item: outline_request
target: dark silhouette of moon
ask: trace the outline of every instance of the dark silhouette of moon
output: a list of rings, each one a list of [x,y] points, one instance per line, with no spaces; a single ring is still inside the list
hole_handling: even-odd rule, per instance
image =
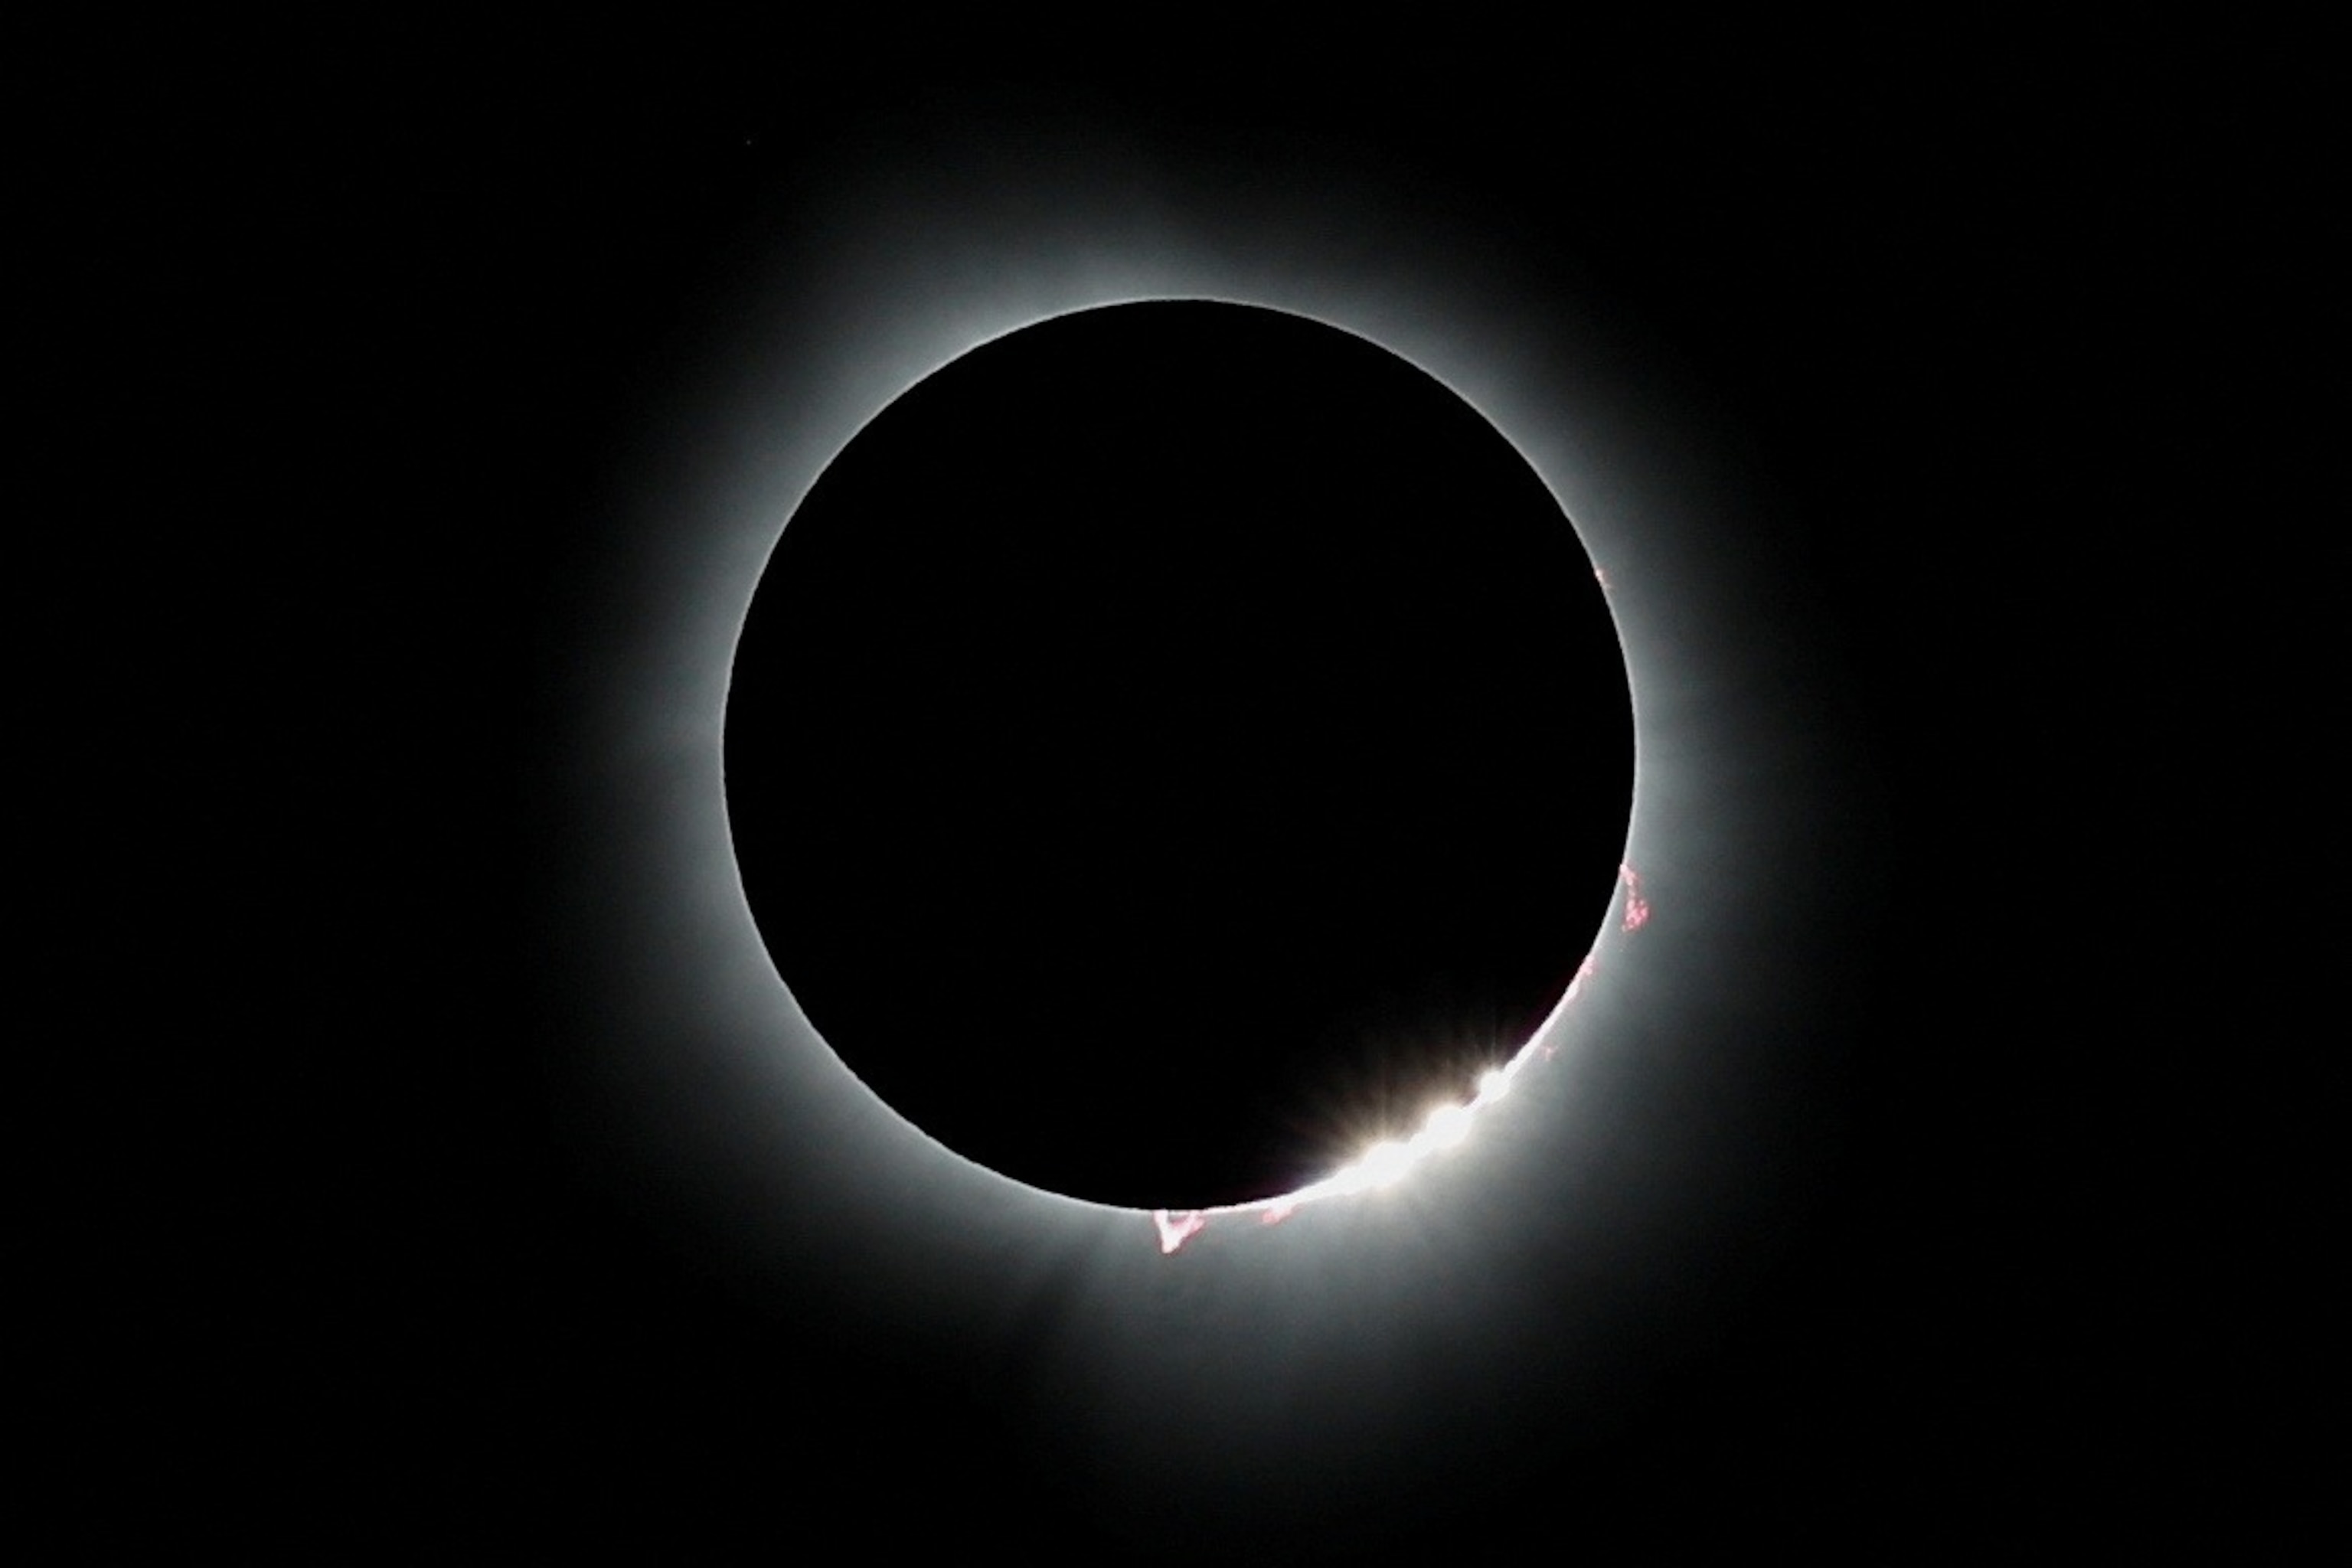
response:
[[[1172,301],[1113,306],[1047,321],[977,348],[908,390],[846,445],[792,516],[758,587],[737,651],[726,725],[727,808],[748,902],[782,978],[821,1037],[877,1095],[941,1143],[1009,1177],[1065,1194],[1138,1207],[1202,1208],[1286,1194],[1470,1091],[1479,1071],[1519,1049],[1563,994],[1608,910],[1630,817],[1634,734],[1623,657],[1592,563],[1563,510],[1526,460],[1477,410],[1399,355],[1333,327],[1255,306]]]

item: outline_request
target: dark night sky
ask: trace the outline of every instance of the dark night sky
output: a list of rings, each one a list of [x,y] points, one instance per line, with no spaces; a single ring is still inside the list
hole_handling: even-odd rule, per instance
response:
[[[1948,38],[1460,39],[1186,39],[1064,67],[1006,38],[883,28],[855,41],[716,31],[434,34],[363,27],[52,52],[37,77],[51,131],[61,453],[75,468],[55,534],[108,542],[63,647],[103,695],[91,746],[105,874],[74,918],[101,958],[76,1049],[100,1062],[56,1215],[71,1242],[63,1491],[93,1540],[175,1522],[295,1539],[591,1541],[615,1530],[779,1544],[854,1520],[887,1544],[1187,1555],[1249,1538],[1298,1558],[1363,1512],[1399,1557],[1536,1540],[1877,1539],[1864,1522],[1997,1533],[2039,1497],[2081,1529],[2258,1509],[2230,1478],[2251,1458],[2289,1482],[2344,1447],[2292,1434],[2326,1386],[2309,1321],[2332,1165],[2310,1127],[2316,1034],[2286,1019],[2315,939],[2285,862],[2305,853],[2284,795],[2316,748],[2291,671],[2319,658],[2315,632],[2273,607],[2313,564],[2297,500],[2323,415],[2285,395],[2323,330],[2305,166],[2324,119],[2305,79],[2228,47]],[[1488,237],[1515,310],[1571,311],[1656,373],[1623,416],[1703,433],[1705,493],[1735,494],[1769,539],[1721,541],[1723,564],[1799,635],[1860,866],[1828,853],[1772,895],[1789,926],[1846,933],[1790,993],[1824,996],[1820,1026],[1759,1053],[1746,1140],[1708,1158],[1774,1192],[1768,1229],[1681,1250],[1582,1384],[1437,1392],[1402,1422],[1427,1463],[1303,1451],[1277,1504],[1196,1486],[1178,1506],[1070,1467],[1021,1331],[982,1321],[911,1342],[835,1286],[798,1292],[709,1242],[715,1215],[754,1202],[615,1114],[632,1072],[583,1043],[691,942],[648,929],[630,967],[572,940],[615,894],[574,874],[631,829],[568,784],[598,766],[592,669],[640,636],[611,584],[644,545],[645,494],[695,460],[705,385],[754,384],[761,313],[840,286],[815,215],[885,170],[948,170],[1003,195],[1070,148],[1244,205],[1332,173],[1380,194],[1382,220]],[[1670,977],[1736,1015],[1770,978]],[[1577,1269],[1535,1260],[1518,1288],[1540,1303]],[[927,1289],[905,1257],[876,1258],[898,1291]]]

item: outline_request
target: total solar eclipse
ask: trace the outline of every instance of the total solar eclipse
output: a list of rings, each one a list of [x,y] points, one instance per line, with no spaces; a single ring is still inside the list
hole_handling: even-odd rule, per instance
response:
[[[1375,1137],[1408,1131],[1522,1050],[1572,984],[1615,893],[1633,788],[1633,726],[1624,658],[1604,593],[1573,525],[1536,470],[1480,412],[1409,360],[1347,331],[1269,308],[1163,300],[1063,314],[983,343],[904,391],[837,452],[789,520],[761,577],[734,656],[724,731],[728,822],[747,900],[780,976],[824,1043],[884,1101],[938,1142],[989,1169],[1053,1193],[1136,1208],[1196,1209],[1270,1200],[1315,1183]]]

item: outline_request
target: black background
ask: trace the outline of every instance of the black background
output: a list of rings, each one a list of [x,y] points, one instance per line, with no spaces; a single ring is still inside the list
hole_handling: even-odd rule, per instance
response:
[[[1372,171],[1433,214],[1486,227],[1675,362],[1736,468],[1776,487],[1807,570],[1809,626],[1850,678],[1856,752],[1893,825],[1888,899],[1839,981],[1856,1013],[1806,1087],[1833,1136],[1831,1181],[1755,1278],[1650,1366],[1605,1444],[1529,1426],[1516,1475],[1418,1500],[1396,1552],[1715,1535],[1862,1541],[2017,1528],[2038,1502],[2076,1529],[2274,1526],[2277,1500],[2344,1454],[2318,1336],[2332,1148],[2316,1127],[2326,1021],[2289,1005],[2325,960],[2302,792],[2329,713],[2305,696],[2323,644],[2289,594],[2317,573],[2329,509],[2309,494],[2326,418],[2326,110],[2294,39],[1750,31],[1643,38],[1230,34],[1204,25],[1070,58],[1040,29],[908,23],[860,34],[341,24],[34,47],[37,411],[28,619],[51,639],[27,687],[41,753],[66,759],[68,847],[86,849],[33,956],[76,1000],[53,1024],[65,1134],[36,1199],[68,1328],[41,1346],[65,1512],[89,1539],[215,1530],[287,1542],[586,1541],[626,1526],[668,1540],[864,1527],[883,1542],[1132,1552],[1150,1521],[1106,1521],[1024,1451],[992,1398],[850,1322],[793,1320],[698,1269],[659,1223],[577,1173],[544,909],[561,896],[534,783],[562,764],[565,640],[582,634],[619,448],[665,405],[709,311],[757,268],[791,286],[794,193],[846,178],[877,150],[1020,143],[1029,126],[1100,126],[1145,155],[1205,163],[1237,182],[1286,159]]]

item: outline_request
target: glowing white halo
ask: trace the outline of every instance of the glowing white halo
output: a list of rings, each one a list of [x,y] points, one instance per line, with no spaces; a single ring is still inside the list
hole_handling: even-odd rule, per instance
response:
[[[1158,300],[1192,300],[1251,306],[1295,315],[1366,340],[1416,366],[1481,413],[1536,471],[1595,561],[1602,555],[1578,513],[1596,510],[1579,502],[1578,431],[1551,420],[1510,417],[1515,401],[1507,370],[1517,355],[1510,336],[1467,308],[1450,317],[1434,316],[1402,278],[1376,289],[1360,276],[1345,282],[1299,268],[1295,256],[1276,273],[1233,255],[1165,243],[1138,247],[1118,261],[1092,249],[1064,259],[1059,276],[1035,268],[1009,289],[992,268],[989,289],[908,288],[909,308],[883,322],[890,353],[858,356],[835,366],[836,396],[803,424],[785,467],[793,478],[769,508],[756,569],[741,570],[742,550],[730,551],[734,605],[726,664],[768,555],[818,476],[869,421],[919,382],[982,346],[1055,318],[1116,305]],[[1577,989],[1571,987],[1496,1081],[1507,1086],[1526,1055],[1550,1036]],[[1636,708],[1634,804],[1628,827],[1628,858],[1642,800],[1640,677],[1628,659]],[[1241,1209],[1289,1208],[1336,1190],[1325,1181],[1286,1198],[1235,1206]]]
[[[919,383],[983,345],[1058,317],[1123,304],[1181,300],[1253,306],[1299,317],[1372,342],[1433,377],[1487,419],[1543,481],[1591,559],[1601,556],[1569,500],[1578,493],[1571,434],[1541,420],[1498,419],[1484,399],[1509,403],[1513,346],[1500,331],[1483,342],[1472,310],[1438,327],[1424,309],[1406,308],[1400,281],[1382,290],[1339,287],[1298,270],[1268,277],[1230,257],[1171,247],[1117,266],[1094,254],[1056,280],[1033,275],[1018,289],[998,291],[983,304],[950,289],[909,290],[917,307],[889,322],[889,371],[882,374],[869,360],[841,377],[841,399],[856,408],[855,419],[824,418],[821,448],[804,437],[791,466],[796,479],[772,516],[758,565],[731,585],[740,601],[730,631],[737,636],[768,556],[815,480],[866,425]],[[1304,1204],[1357,1190],[1341,1173],[1285,1196],[1203,1212],[1288,1214]],[[1505,1085],[1528,1054],[1549,1038],[1593,962],[1589,954],[1575,981],[1505,1069]],[[1635,782],[1627,833],[1629,859],[1643,793],[1639,683],[1628,658],[1628,680],[1635,689]],[[994,1178],[1037,1192],[949,1150],[892,1111],[905,1131]],[[1481,1092],[1471,1110],[1491,1098]],[[1549,468],[1536,456],[1550,453]]]
[[[815,1301],[929,1339],[1021,1324],[1042,1420],[1103,1481],[1171,1505],[1185,1486],[1280,1469],[1338,1436],[1404,1465],[1430,1402],[1563,1371],[1646,1300],[1644,1280],[1735,1219],[1759,1173],[1718,1175],[1719,1127],[1747,1101],[1715,1087],[1815,1004],[1795,982],[1826,941],[1786,921],[1776,889],[1804,876],[1842,820],[1817,754],[1826,737],[1804,628],[1776,607],[1769,530],[1742,528],[1743,492],[1716,484],[1697,432],[1645,363],[1485,234],[1450,235],[1327,172],[1192,188],[1162,169],[1031,157],[1015,182],[878,172],[796,221],[828,247],[771,307],[739,310],[634,462],[643,489],[617,520],[601,599],[564,672],[582,700],[574,764],[548,786],[573,823],[559,942],[601,979],[578,1022],[592,1152],[622,1193],[796,1304]],[[831,456],[912,382],[982,342],[1051,316],[1134,299],[1220,298],[1306,315],[1386,346],[1454,388],[1519,448],[1563,506],[1606,578],[1633,694],[1637,767],[1627,857],[1660,912],[1633,945],[1597,931],[1609,962],[1537,1036],[1558,1059],[1530,1079],[1517,1058],[1480,1085],[1486,1131],[1381,1202],[1335,1205],[1315,1225],[1219,1229],[1178,1269],[1135,1244],[1135,1214],[1026,1188],[936,1145],[862,1088],[798,1015],[748,913],[725,818],[722,737],[728,670],[752,592],[782,527]],[[1528,1259],[1576,1259],[1576,1291],[1526,1294]],[[1341,1416],[1305,1436],[1286,1414],[1306,1406]]]

